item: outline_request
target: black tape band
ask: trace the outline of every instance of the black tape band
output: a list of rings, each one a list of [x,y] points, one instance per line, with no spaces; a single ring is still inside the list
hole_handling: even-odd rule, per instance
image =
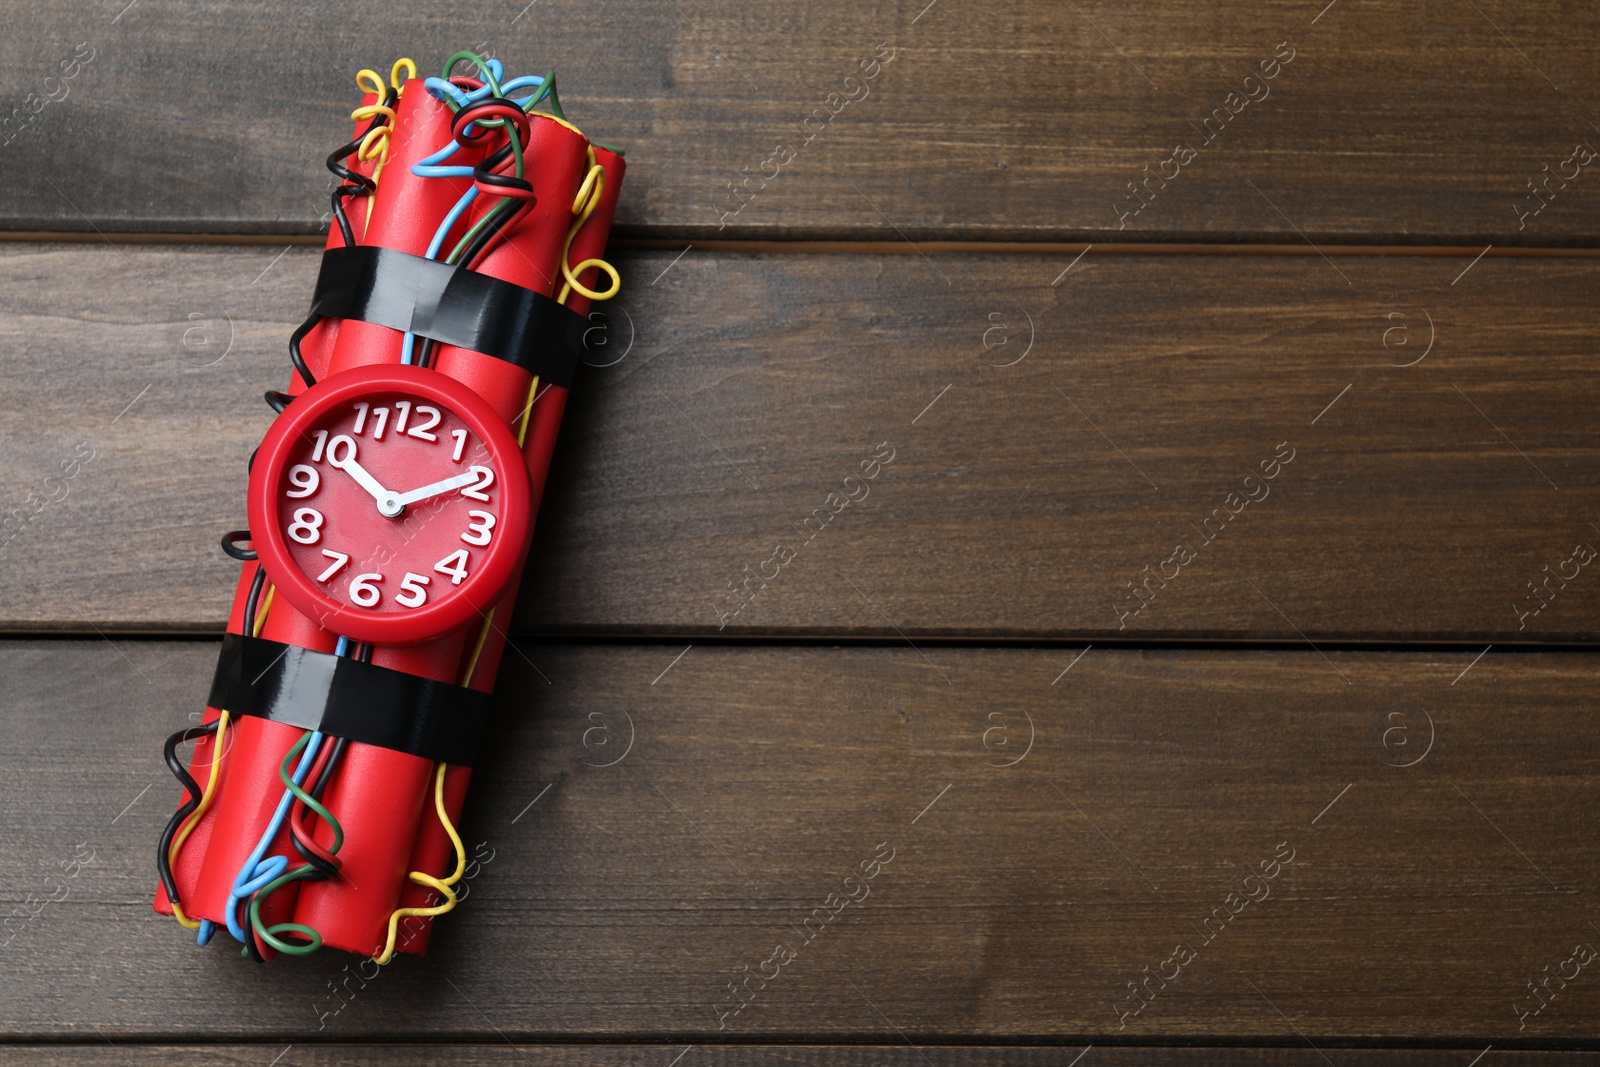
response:
[[[569,388],[589,323],[585,317],[542,294],[465,268],[390,249],[360,245],[325,250],[312,304],[312,314],[372,323],[508,361],[558,386]]]
[[[472,765],[487,714],[488,694],[351,659],[268,640],[229,633],[225,635],[207,705],[238,715],[254,715],[297,727],[455,765]]]

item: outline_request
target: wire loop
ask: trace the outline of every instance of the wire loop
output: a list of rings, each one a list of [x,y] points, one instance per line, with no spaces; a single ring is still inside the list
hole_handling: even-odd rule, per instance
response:
[[[243,562],[255,562],[258,558],[258,553],[252,548],[238,548],[238,542],[251,542],[250,530],[230,530],[221,537],[221,546],[224,553],[236,560]]]

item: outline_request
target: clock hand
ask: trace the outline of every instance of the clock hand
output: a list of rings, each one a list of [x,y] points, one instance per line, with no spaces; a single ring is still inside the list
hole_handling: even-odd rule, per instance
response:
[[[467,473],[451,477],[414,490],[396,495],[395,499],[402,506],[420,501],[452,490],[470,485],[479,480],[478,470],[474,469]]]
[[[403,509],[405,503],[378,482],[356,459],[356,444],[348,435],[340,435],[329,442],[327,453],[328,461],[331,466],[344,471],[375,499],[380,513],[389,518],[397,517]],[[349,446],[343,459],[336,458],[336,448],[342,441]]]

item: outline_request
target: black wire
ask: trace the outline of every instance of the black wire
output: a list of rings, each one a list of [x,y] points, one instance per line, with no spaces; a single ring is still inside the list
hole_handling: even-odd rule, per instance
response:
[[[318,872],[317,876],[309,877],[305,880],[327,880],[336,877],[338,873],[338,867],[320,857],[304,846],[291,827],[290,842],[297,853]],[[315,784],[309,792],[312,797],[319,800],[345,750],[346,739],[338,736],[335,740],[329,756],[322,769]]]
[[[316,384],[316,380],[308,368],[300,349],[301,342],[323,318],[320,314],[312,313],[301,326],[294,331],[289,341],[289,349],[291,361],[307,389]]]
[[[221,540],[221,548],[228,556],[242,562],[250,562],[258,560],[258,555],[254,549],[242,549],[237,547],[236,542],[242,540],[250,540],[250,532],[246,530],[233,530],[224,534]]]
[[[357,243],[344,206],[344,200],[353,196],[368,196],[377,187],[370,179],[343,166],[339,161],[359,149],[361,137],[333,152],[327,159],[327,168],[345,180],[331,192],[332,213],[341,232],[345,247],[352,247]]]
[[[347,743],[347,739],[343,737],[336,737],[330,757],[319,775],[318,779],[310,793],[314,798],[320,801],[324,790],[327,785],[336,766],[341,759]]]
[[[522,200],[519,207],[505,213],[485,227],[463,252],[456,265],[459,269],[472,269],[474,264],[483,256],[493,242],[515,226],[536,202],[532,200]]]
[[[357,243],[344,208],[343,200],[351,196],[367,196],[377,189],[376,182],[366,176],[354,171],[343,165],[343,160],[357,152],[363,140],[385,121],[385,116],[381,114],[375,116],[367,128],[353,140],[337,149],[327,157],[326,166],[342,183],[334,190],[331,197],[332,209],[346,247],[352,247]],[[391,87],[385,97],[382,106],[392,108],[399,92]]]
[[[332,214],[340,229],[345,247],[352,247],[356,244],[353,232],[343,205],[344,198],[354,195],[367,195],[365,191],[356,187],[340,184],[331,193]],[[328,167],[333,170],[332,156]]]
[[[269,390],[264,393],[265,402],[278,414],[282,414],[295,396],[276,390]]]
[[[417,366],[426,368],[431,366],[434,353],[437,347],[436,342],[431,338],[424,338],[414,362]]]
[[[255,962],[263,964],[267,962],[259,947],[256,943],[253,929],[252,927],[251,934],[245,941],[245,954]],[[248,903],[245,903],[240,906],[248,907]]]
[[[358,138],[338,149],[328,157],[326,162],[328,169],[343,180],[331,193],[332,212],[341,232],[345,247],[355,247],[356,240],[344,206],[345,199],[355,196],[369,196],[375,189],[377,184],[369,178],[342,165],[341,160],[358,151],[362,138]]]
[[[245,635],[254,635],[258,598],[265,581],[265,571],[263,567],[258,567],[248,592],[243,620],[243,631]]]
[[[513,175],[494,173],[494,169],[502,165],[511,157],[513,150],[509,142],[487,156],[474,167],[473,176],[475,183],[503,188],[514,189],[532,194],[534,190],[532,183],[526,179]]]
[[[168,853],[173,837],[185,819],[198,808],[202,792],[198,784],[178,758],[176,752],[177,745],[216,733],[220,719],[199,727],[189,727],[174,733],[164,742],[163,753],[168,767],[185,789],[188,799],[177,809],[169,820],[158,842],[157,870],[168,899],[176,908],[180,903],[179,895],[168,859]],[[213,761],[220,758],[221,753],[213,753]]]

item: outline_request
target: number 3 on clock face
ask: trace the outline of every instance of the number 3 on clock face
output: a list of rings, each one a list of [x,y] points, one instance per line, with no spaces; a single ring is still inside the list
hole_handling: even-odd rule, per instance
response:
[[[526,548],[532,495],[526,467],[513,435],[494,409],[471,390],[431,369],[386,364],[334,374],[295,399],[267,432],[253,468],[248,499],[252,538],[269,577],[294,607],[334,633],[373,643],[404,644],[436,637],[486,614],[504,592]]]

